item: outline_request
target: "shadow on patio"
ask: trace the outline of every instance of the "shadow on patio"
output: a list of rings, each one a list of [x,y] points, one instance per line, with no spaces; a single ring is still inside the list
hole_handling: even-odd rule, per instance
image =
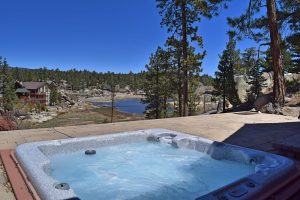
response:
[[[273,144],[286,139],[293,136],[294,137],[300,136],[300,122],[289,122],[285,123],[266,123],[250,124],[246,124],[233,134],[224,140],[223,142],[241,146],[252,148],[256,149],[270,152],[277,153],[277,149],[274,149]],[[299,145],[300,148],[300,142]]]

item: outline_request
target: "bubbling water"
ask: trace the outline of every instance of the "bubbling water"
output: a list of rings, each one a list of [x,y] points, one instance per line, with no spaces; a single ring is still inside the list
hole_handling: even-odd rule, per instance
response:
[[[226,160],[215,160],[203,153],[188,149],[178,149],[165,144],[144,142],[143,143],[125,144],[106,147],[96,149],[97,154],[90,156],[86,155],[81,151],[65,154],[58,154],[50,157],[52,170],[51,176],[61,182],[68,183],[81,200],[121,200],[125,199],[134,200],[148,200],[152,199],[161,200],[194,199],[250,174],[254,172],[253,166]]]

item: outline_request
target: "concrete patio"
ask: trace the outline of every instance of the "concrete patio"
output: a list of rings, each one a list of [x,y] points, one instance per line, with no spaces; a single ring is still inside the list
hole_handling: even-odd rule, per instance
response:
[[[19,144],[37,141],[89,136],[90,135],[99,135],[107,133],[111,133],[151,128],[164,128],[200,136],[217,141],[222,141],[233,144],[274,153],[278,153],[277,149],[274,148],[273,144],[278,143],[283,140],[290,137],[295,137],[300,134],[300,122],[297,118],[277,115],[262,114],[247,112],[242,112],[238,113],[231,113],[212,115],[205,115],[180,118],[173,118],[154,120],[148,120],[123,122],[108,124],[100,124],[65,127],[61,127],[41,129],[23,130],[0,132],[0,149],[13,149]],[[9,200],[14,199],[13,193],[8,190],[5,184],[6,180],[4,177],[5,173],[1,164],[0,165],[0,180],[0,197]]]

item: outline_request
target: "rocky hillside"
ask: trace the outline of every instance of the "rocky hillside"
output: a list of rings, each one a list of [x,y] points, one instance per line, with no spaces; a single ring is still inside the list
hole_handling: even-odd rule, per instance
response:
[[[235,76],[235,79],[237,92],[241,102],[244,104],[251,104],[252,107],[262,112],[287,115],[298,117],[300,110],[300,74],[291,73],[285,74],[286,94],[285,100],[286,106],[282,108],[278,109],[273,106],[271,102],[273,93],[273,73],[262,73],[265,80],[263,84],[264,86],[262,90],[262,95],[253,102],[251,102],[251,98],[248,93],[251,86],[248,84],[249,80],[247,76]]]

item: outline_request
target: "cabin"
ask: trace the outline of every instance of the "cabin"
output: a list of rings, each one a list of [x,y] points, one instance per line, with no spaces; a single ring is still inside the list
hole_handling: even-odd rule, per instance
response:
[[[50,91],[49,84],[46,82],[16,82],[16,94],[18,97],[20,99],[28,103],[40,103],[45,105],[49,105],[50,103]]]

